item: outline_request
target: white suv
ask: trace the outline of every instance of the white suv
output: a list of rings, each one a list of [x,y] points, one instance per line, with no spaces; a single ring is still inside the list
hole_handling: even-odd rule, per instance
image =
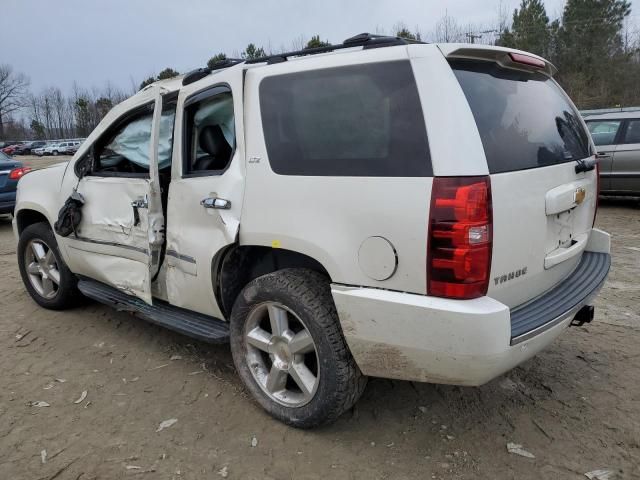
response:
[[[52,144],[44,148],[43,153],[45,155],[53,155],[55,156],[63,154],[70,154],[79,144],[79,142],[66,141],[64,142],[60,142]]]
[[[52,155],[56,156],[62,153],[63,153],[64,150],[61,143],[60,142],[56,142],[46,146],[43,148],[42,153],[44,155]]]
[[[21,273],[27,290],[39,305],[55,309],[70,307],[81,293],[180,332],[213,343],[230,341],[234,363],[248,390],[269,413],[292,426],[311,427],[333,420],[357,401],[369,376],[461,385],[481,385],[521,363],[551,343],[569,324],[593,319],[591,301],[604,282],[610,265],[610,235],[593,228],[597,203],[597,176],[595,151],[585,125],[571,101],[552,78],[555,68],[540,57],[518,51],[481,45],[411,44],[401,39],[363,34],[337,45],[245,61],[230,61],[149,86],[111,110],[68,164],[30,173],[20,181],[14,223]]]

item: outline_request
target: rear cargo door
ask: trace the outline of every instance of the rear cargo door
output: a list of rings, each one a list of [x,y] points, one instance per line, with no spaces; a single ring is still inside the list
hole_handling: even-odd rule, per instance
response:
[[[519,305],[551,289],[575,268],[586,246],[593,222],[596,205],[596,170],[576,173],[577,162],[592,156],[592,148],[586,126],[570,100],[554,80],[544,71],[509,63],[508,53],[503,53],[505,59],[450,59],[450,64],[471,108],[483,146],[491,179],[493,207],[493,260],[488,295],[511,307]]]

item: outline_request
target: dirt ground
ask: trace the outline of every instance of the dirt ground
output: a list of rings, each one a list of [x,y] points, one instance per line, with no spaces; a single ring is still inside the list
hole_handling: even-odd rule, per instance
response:
[[[155,327],[131,316],[94,303],[69,312],[51,312],[38,307],[24,291],[17,268],[14,239],[8,217],[0,220],[0,479],[80,480],[129,478],[172,479],[387,479],[496,479],[585,479],[584,473],[599,469],[611,469],[618,478],[640,478],[640,207],[638,201],[602,201],[597,225],[613,234],[613,267],[608,281],[596,303],[596,320],[589,326],[569,329],[544,353],[479,389],[372,379],[361,401],[334,425],[315,431],[297,431],[272,420],[248,398],[235,374],[228,346],[212,347]],[[507,452],[506,442],[515,442],[536,456],[533,460]],[[162,421],[178,419],[172,426],[158,431]],[[50,163],[51,159],[28,160],[34,166]]]

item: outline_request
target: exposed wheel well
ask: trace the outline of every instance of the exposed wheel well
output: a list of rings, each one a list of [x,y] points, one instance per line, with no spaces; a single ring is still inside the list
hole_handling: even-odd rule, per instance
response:
[[[48,219],[41,213],[37,211],[33,210],[25,209],[17,212],[16,217],[17,225],[19,235],[26,228],[31,225],[36,223],[45,222],[49,225]]]
[[[326,269],[316,260],[304,254],[286,249],[278,249],[262,246],[244,246],[232,245],[217,255],[213,262],[213,278],[215,294],[225,318],[229,318],[235,300],[245,286],[251,281],[263,275],[287,268],[307,268],[323,274],[330,282],[330,277]]]

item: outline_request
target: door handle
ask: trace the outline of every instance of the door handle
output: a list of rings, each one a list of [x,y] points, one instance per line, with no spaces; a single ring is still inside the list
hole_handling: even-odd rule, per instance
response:
[[[204,199],[199,203],[205,208],[218,209],[231,209],[231,201],[220,198],[216,198],[208,197]]]
[[[613,155],[609,153],[603,153],[599,152],[595,154],[597,159],[602,159],[611,158]]]
[[[134,226],[138,226],[140,223],[140,216],[138,210],[142,208],[147,209],[148,207],[148,196],[146,195],[143,197],[139,197],[138,199],[131,201],[131,205],[133,209],[134,221]]]
[[[134,200],[131,202],[131,206],[135,209],[140,208],[148,208],[148,198],[146,194],[144,197],[139,197],[138,199]]]

